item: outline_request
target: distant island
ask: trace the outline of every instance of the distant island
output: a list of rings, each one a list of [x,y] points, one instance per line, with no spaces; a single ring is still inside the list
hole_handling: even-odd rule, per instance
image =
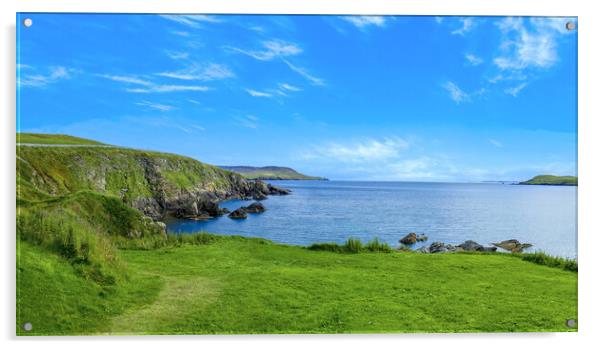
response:
[[[519,182],[520,185],[549,185],[570,186],[578,186],[578,178],[575,176],[566,176],[544,175],[539,175],[534,177],[527,181]]]
[[[310,176],[302,174],[291,168],[286,167],[274,166],[257,167],[249,166],[219,166],[220,168],[241,174],[248,179],[271,180],[327,180],[327,178],[314,176]]]

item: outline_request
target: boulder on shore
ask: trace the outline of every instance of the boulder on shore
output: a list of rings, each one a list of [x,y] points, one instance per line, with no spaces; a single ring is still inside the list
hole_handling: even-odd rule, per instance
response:
[[[463,243],[457,246],[459,248],[464,251],[470,251],[489,252],[494,252],[498,249],[495,247],[486,247],[472,240],[468,240]]]
[[[231,212],[228,216],[229,218],[234,219],[246,219],[247,217],[247,213],[245,209],[246,208],[241,207]]]
[[[406,245],[411,245],[416,243],[417,241],[417,237],[416,233],[411,232],[399,240],[400,243]]]
[[[450,244],[446,244],[441,242],[433,242],[429,247],[425,246],[415,251],[425,253],[439,253],[454,252],[458,250],[459,249],[455,246]]]
[[[515,253],[521,253],[525,249],[532,247],[533,245],[529,243],[521,243],[517,240],[515,239],[511,239],[509,240],[505,240],[498,243],[492,243],[493,245],[508,251]]]
[[[422,242],[427,241],[428,237],[424,234],[417,235],[416,233],[412,232],[411,232],[399,240],[400,243],[404,245],[412,245],[416,243],[417,242]]]

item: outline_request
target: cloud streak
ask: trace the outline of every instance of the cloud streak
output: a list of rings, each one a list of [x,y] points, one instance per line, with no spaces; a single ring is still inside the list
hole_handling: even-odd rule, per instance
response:
[[[156,110],[162,111],[164,112],[173,110],[176,107],[172,106],[163,104],[155,103],[149,101],[143,100],[145,101],[138,102],[134,104],[145,107]]]
[[[262,44],[264,50],[247,50],[235,47],[230,46],[226,46],[225,49],[234,52],[240,53],[262,61],[269,61],[279,57],[281,58],[284,57],[297,55],[301,53],[302,49],[294,43],[290,43],[282,40],[275,40],[264,41]]]
[[[213,16],[209,15],[159,15],[163,18],[195,29],[201,28],[201,22],[215,23],[219,23],[223,21]]]
[[[381,161],[398,157],[401,151],[406,150],[410,144],[406,140],[396,137],[394,138],[388,138],[381,140],[370,139],[365,141],[350,144],[332,143],[314,147],[313,151],[303,154],[304,159],[321,159],[352,163],[359,163]]]
[[[314,85],[320,86],[324,86],[325,84],[325,80],[314,76],[309,73],[304,69],[294,65],[290,62],[286,60],[283,60],[288,67],[292,70],[297,73],[310,82]]]
[[[385,17],[381,16],[343,16],[342,19],[352,24],[356,27],[360,29],[365,29],[371,26],[380,27],[384,27],[386,21]]]
[[[441,86],[449,93],[450,98],[457,104],[470,101],[470,96],[457,85],[454,83],[450,81],[449,81],[445,83]]]
[[[21,74],[19,77],[17,82],[19,87],[34,87],[38,88],[45,87],[50,84],[58,82],[62,80],[71,79],[72,74],[75,70],[66,68],[62,66],[58,66],[54,67],[50,67],[47,74]],[[21,70],[24,68],[28,69],[33,69],[32,67],[23,65],[18,68]]]
[[[137,85],[140,87],[126,87],[124,91],[134,93],[165,93],[170,92],[193,91],[199,91],[203,92],[211,89],[207,86],[187,85],[159,84],[134,76],[109,75],[105,74],[99,74],[98,77],[100,77],[125,84],[130,86],[133,85]]]
[[[208,81],[231,78],[235,77],[235,74],[230,70],[228,66],[220,64],[212,63],[201,65],[194,63],[184,69],[176,71],[156,73],[155,75],[175,79],[191,81],[193,80],[202,81]]]

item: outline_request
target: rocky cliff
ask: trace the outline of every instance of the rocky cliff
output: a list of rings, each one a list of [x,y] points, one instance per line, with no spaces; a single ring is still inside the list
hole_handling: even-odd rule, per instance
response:
[[[58,145],[50,146],[20,145],[17,149],[17,163],[18,199],[24,202],[37,202],[65,196],[84,190],[92,191],[105,195],[119,198],[123,203],[140,211],[155,220],[160,220],[169,215],[184,218],[203,218],[216,216],[223,213],[218,204],[221,201],[233,198],[263,198],[267,195],[281,195],[288,194],[287,190],[281,189],[260,181],[250,181],[238,174],[182,156],[170,154],[106,146],[62,146]]]

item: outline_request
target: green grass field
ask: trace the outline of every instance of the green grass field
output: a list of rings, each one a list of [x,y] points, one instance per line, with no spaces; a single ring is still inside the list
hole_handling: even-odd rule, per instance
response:
[[[79,276],[74,268],[59,258],[29,243],[21,243],[19,252],[17,325],[31,321],[34,330],[27,333],[19,329],[20,335],[109,334],[315,333],[432,332],[568,331],[564,321],[577,318],[577,273],[527,262],[507,254],[418,254],[409,252],[348,254],[324,251],[313,251],[299,247],[272,244],[263,240],[234,237],[217,237],[212,243],[146,250],[120,250],[118,254],[127,267],[127,279],[115,285],[103,286]]]

